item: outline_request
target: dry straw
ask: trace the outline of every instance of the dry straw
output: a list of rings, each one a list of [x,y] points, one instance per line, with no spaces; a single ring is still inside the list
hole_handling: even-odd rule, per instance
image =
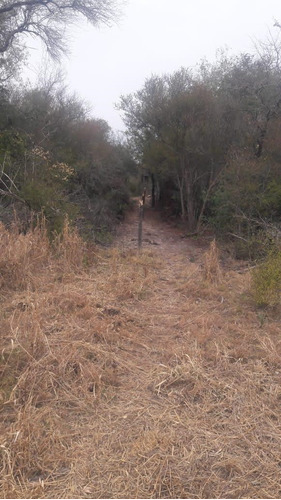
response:
[[[63,237],[50,245],[42,226],[23,235],[16,231],[9,233],[2,227],[1,288],[0,302],[1,354],[0,364],[1,378],[1,470],[0,489],[2,498],[279,498],[281,493],[280,467],[281,419],[280,400],[281,352],[279,319],[268,312],[261,318],[250,300],[248,274],[241,275],[230,268],[221,275],[215,242],[205,256],[201,250],[197,265],[188,262],[188,248],[181,253],[164,253],[162,249],[137,251],[88,249],[67,224]],[[14,264],[13,281],[8,274],[9,264]]]
[[[213,240],[210,245],[209,250],[205,253],[204,260],[204,275],[205,279],[211,283],[220,283],[222,280],[222,273],[219,260],[219,251],[215,240]]]

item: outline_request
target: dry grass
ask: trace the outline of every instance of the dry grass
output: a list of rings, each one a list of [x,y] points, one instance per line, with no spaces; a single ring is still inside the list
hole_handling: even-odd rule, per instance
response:
[[[222,273],[219,261],[219,251],[215,240],[213,240],[210,245],[209,250],[205,253],[204,260],[204,269],[205,279],[210,282],[214,282],[217,283],[221,282],[222,278]]]
[[[190,263],[184,253],[166,259],[160,248],[153,252],[145,249],[141,254],[132,250],[86,248],[76,233],[66,226],[63,237],[50,245],[44,227],[40,226],[24,235],[15,230],[9,233],[2,227],[0,270],[1,346],[1,496],[5,498],[279,498],[281,493],[280,467],[281,367],[280,318],[278,311],[257,311],[249,292],[250,278],[247,272],[241,274],[228,268],[222,272],[215,245],[195,264]]]

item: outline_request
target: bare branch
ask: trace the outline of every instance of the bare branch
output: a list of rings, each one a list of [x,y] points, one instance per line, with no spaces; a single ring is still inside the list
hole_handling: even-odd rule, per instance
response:
[[[7,197],[11,198],[22,203],[26,205],[28,205],[28,203],[15,192],[14,192],[12,188],[14,188],[18,193],[19,191],[13,180],[8,174],[4,172],[4,162],[3,162],[0,175],[0,185],[1,183],[3,187],[4,185],[4,189],[0,187],[0,196]],[[5,181],[7,180],[10,184],[10,185]],[[4,175],[6,179],[6,180],[3,179]]]
[[[20,36],[29,34],[41,39],[52,57],[58,59],[62,53],[66,52],[66,41],[65,39],[67,27],[82,18],[87,20],[95,26],[101,23],[110,25],[117,16],[117,11],[116,0],[75,0],[71,1],[63,0],[24,0],[15,2],[6,0],[0,8],[0,53],[4,55]]]

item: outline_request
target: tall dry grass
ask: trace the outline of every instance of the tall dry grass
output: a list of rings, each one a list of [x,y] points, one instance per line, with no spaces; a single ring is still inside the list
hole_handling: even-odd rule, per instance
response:
[[[0,224],[0,283],[1,289],[22,289],[32,287],[34,273],[43,266],[48,266],[50,254],[50,246],[45,227],[43,223],[38,225],[34,230],[30,230],[26,234],[20,233],[19,229],[15,224],[11,230],[7,230],[1,222]]]
[[[30,289],[36,288],[36,279],[47,270],[52,274],[52,270],[56,272],[60,269],[64,273],[74,272],[81,269],[87,255],[86,246],[76,230],[70,227],[68,221],[65,222],[62,233],[60,234],[51,242],[48,236],[44,218],[36,224],[36,228],[31,228],[25,233],[21,232],[19,225],[15,223],[10,230],[6,229],[2,223],[0,223],[0,288],[9,290]]]
[[[2,422],[1,427],[1,492],[4,497],[36,497],[42,493],[43,478],[56,474],[65,467],[67,450],[66,437],[69,430],[59,409],[63,400],[69,396],[66,406],[73,403],[81,391],[94,391],[94,387],[100,383],[99,376],[88,360],[90,350],[70,343],[63,326],[56,326],[56,316],[60,315],[59,309],[53,306],[54,301],[61,296],[57,283],[62,287],[67,280],[76,273],[83,273],[84,267],[85,245],[74,230],[70,230],[68,223],[65,224],[63,234],[51,243],[43,220],[24,234],[15,223],[9,231],[1,224],[0,229],[0,260],[1,356],[0,365],[1,379],[0,394]],[[50,331],[57,334],[50,338]]]
[[[216,243],[216,240],[213,240],[210,245],[209,250],[205,252],[204,259],[204,271],[205,279],[210,282],[218,283],[222,281],[222,272],[219,260],[219,250]]]
[[[78,421],[96,414],[100,405],[105,404],[113,398],[119,385],[118,364],[115,352],[123,337],[127,340],[135,327],[130,312],[125,312],[129,327],[124,330],[120,301],[140,300],[147,292],[147,284],[152,281],[156,262],[146,252],[141,256],[132,251],[128,256],[117,250],[102,251],[86,245],[66,221],[62,234],[50,243],[44,223],[39,224],[25,234],[21,233],[16,225],[9,231],[1,225],[0,284],[1,331],[0,348],[1,353],[0,372],[1,435],[0,439],[1,467],[0,491],[3,498],[31,498],[55,496],[62,497],[72,496],[70,485],[74,457],[72,448],[81,438],[81,428],[76,428]]]
[[[2,498],[279,498],[281,493],[280,462],[281,429],[280,390],[281,359],[280,320],[276,312],[257,311],[250,293],[250,274],[224,267],[223,273],[215,244],[192,265],[185,254],[165,256],[161,249],[143,251],[88,248],[67,223],[61,237],[50,243],[42,224],[22,235],[16,227],[10,232],[1,226],[0,351],[0,405],[1,409],[0,450],[1,464],[0,489]]]

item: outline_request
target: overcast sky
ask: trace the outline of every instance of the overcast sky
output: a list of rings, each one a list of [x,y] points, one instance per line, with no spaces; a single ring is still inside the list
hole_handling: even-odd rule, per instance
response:
[[[153,74],[161,74],[179,69],[181,66],[188,67],[194,66],[204,57],[211,61],[215,59],[216,51],[221,48],[228,47],[231,53],[252,52],[256,38],[265,40],[270,29],[273,34],[279,29],[273,27],[274,19],[281,20],[281,0],[125,0],[122,18],[116,26],[96,29],[87,25],[75,30],[70,59],[63,63],[66,73],[66,79],[70,89],[74,91],[91,105],[94,116],[105,119],[115,131],[124,129],[119,112],[114,109],[114,104],[118,101],[121,94],[128,94],[141,88],[145,80]],[[35,53],[32,60],[36,60]]]

